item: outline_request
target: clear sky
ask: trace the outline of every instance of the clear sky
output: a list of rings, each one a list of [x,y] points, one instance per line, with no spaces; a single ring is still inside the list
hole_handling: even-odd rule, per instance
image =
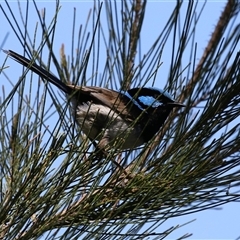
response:
[[[207,210],[199,213],[188,215],[182,217],[171,219],[164,224],[159,228],[159,232],[163,231],[172,226],[180,225],[195,219],[195,221],[175,231],[170,237],[174,239],[181,236],[186,233],[193,233],[192,239],[235,239],[240,236],[240,203],[231,203],[222,206],[222,210]],[[72,28],[72,22],[73,8],[75,7],[77,11],[77,23],[85,24],[89,9],[92,7],[92,1],[62,1],[57,25],[58,27],[54,42],[54,50],[57,56],[62,43],[64,42],[66,54],[70,53],[70,49],[72,38],[71,34]],[[144,53],[152,44],[156,37],[159,33],[167,20],[175,4],[175,1],[149,1],[145,18],[144,28],[142,34],[142,53]],[[208,1],[205,8],[196,32],[196,37],[195,39],[198,44],[197,55],[198,60],[201,56],[202,52],[207,43],[226,1]],[[19,43],[14,33],[2,14],[0,16],[1,27],[0,36],[0,43],[8,31],[10,34],[3,48],[6,49],[12,49],[22,54],[22,47]],[[163,64],[160,69],[158,76],[162,80],[156,84],[160,88],[164,86],[167,78],[171,52],[170,46],[165,47],[162,57]],[[37,5],[40,10],[45,7],[47,10],[47,16],[52,20],[55,9],[55,1],[37,1]],[[28,28],[33,36],[37,20],[38,21],[35,10],[33,10],[31,16]],[[21,73],[20,67],[13,71],[6,70],[11,80],[18,79]],[[13,11],[18,17],[18,3],[14,1],[8,1]],[[5,54],[0,51],[0,65],[5,58]],[[1,74],[0,81],[0,86],[4,85],[5,80]],[[102,26],[107,28],[106,22],[102,21]],[[9,59],[7,65],[12,65],[13,61]],[[22,9],[24,9],[24,2],[21,1]],[[203,3],[199,0],[199,9]],[[188,64],[187,59],[183,66]],[[187,0],[184,4],[187,6]],[[240,16],[237,21],[240,22]]]

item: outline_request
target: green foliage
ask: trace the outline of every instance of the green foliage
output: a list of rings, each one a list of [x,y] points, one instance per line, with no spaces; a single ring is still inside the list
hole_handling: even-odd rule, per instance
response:
[[[238,24],[234,23],[240,9],[239,2],[229,0],[198,63],[195,54],[196,49],[195,36],[201,14],[196,14],[197,2],[189,1],[187,9],[183,16],[182,3],[178,1],[163,29],[147,52],[141,55],[141,34],[147,5],[147,1],[122,1],[121,5],[112,1],[107,1],[102,4],[95,2],[85,25],[80,25],[77,33],[76,13],[74,10],[71,53],[68,57],[63,44],[60,53],[60,63],[57,55],[53,50],[58,15],[61,9],[56,1],[56,13],[49,25],[45,21],[45,11],[41,16],[36,9],[35,15],[39,20],[43,38],[39,45],[29,37],[27,28],[18,28],[18,22],[7,2],[1,6],[1,11],[15,32],[26,53],[48,69],[51,61],[63,82],[72,79],[73,83],[127,89],[132,86],[145,85],[150,82],[155,83],[158,71],[161,67],[161,55],[167,41],[172,41],[173,47],[168,80],[165,88],[176,96],[178,100],[186,104],[186,108],[180,112],[176,110],[169,118],[163,129],[143,148],[124,153],[112,150],[104,160],[94,161],[93,147],[86,137],[80,134],[80,128],[75,123],[69,112],[69,102],[49,85],[45,86],[25,69],[19,81],[7,78],[12,61],[7,59],[2,68],[1,77],[13,82],[14,88],[10,93],[3,92],[0,104],[0,170],[1,174],[0,239],[35,239],[44,235],[45,239],[54,239],[60,236],[64,239],[82,238],[89,239],[122,239],[135,239],[151,237],[165,238],[176,228],[169,229],[161,233],[156,233],[156,228],[169,218],[183,215],[215,207],[228,202],[239,200],[240,196],[235,192],[240,183],[240,126],[239,122],[240,108],[240,57],[236,50],[240,35]],[[187,47],[191,48],[188,66],[182,66],[182,59],[186,54]],[[42,58],[48,48],[48,64],[44,65]],[[30,21],[26,7],[25,25]],[[107,18],[108,28],[102,24],[103,18]],[[30,86],[25,77],[31,75]],[[102,63],[104,68],[98,69]]]

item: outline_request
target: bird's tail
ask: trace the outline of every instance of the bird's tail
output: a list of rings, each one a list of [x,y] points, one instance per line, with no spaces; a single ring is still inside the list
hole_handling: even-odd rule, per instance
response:
[[[3,51],[15,60],[21,64],[34,72],[45,80],[50,82],[56,86],[64,92],[68,94],[72,93],[72,88],[67,85],[60,80],[48,71],[47,71],[32,61],[17,53],[11,50],[5,51],[7,50],[3,50]]]

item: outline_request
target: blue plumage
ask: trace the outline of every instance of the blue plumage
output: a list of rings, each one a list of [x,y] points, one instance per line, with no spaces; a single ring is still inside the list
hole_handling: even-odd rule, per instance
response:
[[[173,100],[171,101],[175,101],[171,94],[164,90],[156,88],[157,87],[148,87],[148,89],[152,90],[159,93],[160,96],[161,94],[165,96],[167,98]]]
[[[77,86],[69,84],[65,84],[52,74],[26,58],[10,50],[5,52],[18,62],[32,70],[46,81],[49,81],[59,88],[69,96],[73,115],[83,131],[91,141],[98,141],[98,147],[106,150],[112,147],[119,149],[133,149],[149,141],[159,130],[174,107],[183,107],[183,105],[174,101],[173,97],[166,91],[152,87],[134,88],[124,91],[116,91],[104,88],[96,87]]]
[[[150,96],[142,96],[138,97],[138,100],[143,104],[149,107],[153,107],[156,108],[162,105],[163,103],[155,99],[154,97]]]
[[[119,92],[125,95],[129,98],[129,100],[133,101],[140,109],[144,110],[146,108],[142,106],[142,104],[148,107],[158,107],[162,105],[163,104],[162,102],[157,100],[156,98],[151,95],[147,96],[148,95],[141,95],[140,96],[141,92],[136,99],[136,96],[134,99],[134,95],[130,95],[128,91],[121,91]],[[162,95],[169,99],[169,100],[174,102],[173,98],[168,92],[161,89],[151,87],[147,87],[143,89],[147,89],[154,92],[155,94],[157,90],[159,96]],[[141,88],[137,88],[135,89],[139,89]]]

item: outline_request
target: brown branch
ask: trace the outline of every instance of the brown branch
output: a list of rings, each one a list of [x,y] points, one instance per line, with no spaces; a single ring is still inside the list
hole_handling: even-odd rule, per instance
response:
[[[228,1],[221,15],[209,41],[200,60],[194,73],[188,84],[185,89],[182,93],[179,101],[183,101],[190,93],[200,78],[203,72],[202,70],[205,63],[210,54],[216,47],[221,40],[221,38],[224,32],[236,9],[237,5],[236,1],[234,0],[228,0]]]
[[[133,78],[134,70],[134,64],[137,51],[137,45],[139,38],[139,34],[141,30],[142,22],[142,21],[144,14],[145,3],[144,2],[143,4],[141,0],[136,0],[133,4],[133,8],[134,18],[132,23],[130,23],[131,30],[129,39],[130,39],[128,54],[126,68],[127,66],[126,76],[124,84],[123,89],[129,89],[131,82]]]

